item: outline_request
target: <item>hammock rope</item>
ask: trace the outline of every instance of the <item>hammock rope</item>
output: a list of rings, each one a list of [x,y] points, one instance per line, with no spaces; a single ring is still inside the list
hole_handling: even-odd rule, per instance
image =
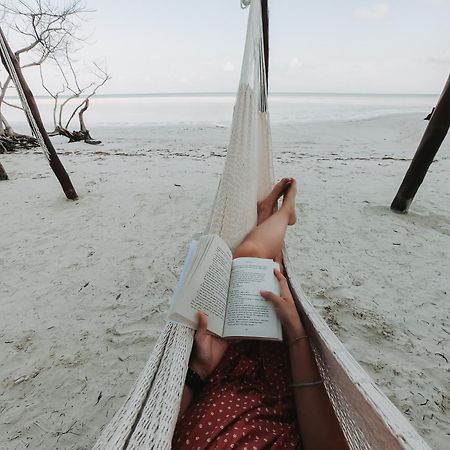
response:
[[[241,6],[250,6],[246,41],[240,81],[233,116],[230,140],[223,174],[218,189],[206,232],[219,234],[233,250],[254,226],[257,218],[256,201],[269,194],[273,181],[273,170],[269,114],[266,107],[267,86],[265,70],[261,0],[241,0]],[[371,379],[352,357],[322,319],[293,277],[293,271],[288,256],[284,251],[284,260],[290,285],[310,338],[320,371],[335,411],[351,449],[430,449],[406,419],[378,388]],[[167,323],[161,334],[149,359],[125,402],[102,432],[95,446],[94,450],[169,449],[178,414],[185,377],[193,342],[193,331],[182,325]]]
[[[14,66],[12,59],[13,55],[11,55],[2,30],[0,28],[0,50],[9,73],[18,92],[19,97],[31,129],[47,160],[50,161],[51,158],[50,153],[45,143],[44,139],[34,118],[28,101]]]

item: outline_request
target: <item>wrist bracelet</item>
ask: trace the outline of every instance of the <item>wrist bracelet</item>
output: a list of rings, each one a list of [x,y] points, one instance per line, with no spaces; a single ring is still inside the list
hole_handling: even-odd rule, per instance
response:
[[[323,379],[322,379],[315,381],[311,382],[299,383],[293,383],[292,382],[291,387],[296,388],[310,387],[323,384],[324,383]]]
[[[195,396],[199,394],[203,388],[205,384],[205,380],[202,379],[199,374],[189,367],[188,367],[186,376],[185,383],[192,391],[194,395]]]
[[[295,343],[301,340],[305,339],[309,339],[309,336],[305,335],[306,336],[302,336],[295,338],[290,344],[289,342],[289,347],[293,346]]]

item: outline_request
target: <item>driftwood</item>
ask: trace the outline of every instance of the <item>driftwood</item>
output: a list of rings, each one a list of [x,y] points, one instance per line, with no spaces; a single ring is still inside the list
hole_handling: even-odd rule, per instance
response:
[[[0,162],[0,181],[7,180],[8,180],[8,176],[2,164]]]
[[[0,136],[0,153],[13,152],[22,149],[29,149],[34,148],[39,146],[38,142],[34,137],[13,132],[13,133]]]
[[[402,213],[406,213],[424,179],[426,174],[450,127],[450,75],[436,106],[430,118],[426,129],[408,170],[396,195],[391,205],[391,209],[396,212]]]
[[[91,136],[89,131],[86,127],[84,120],[84,112],[88,109],[90,100],[88,96],[84,102],[82,107],[79,112],[80,134],[81,132],[83,136],[83,140],[87,143],[94,145],[100,144],[102,142],[98,140],[94,140]]]
[[[59,181],[67,198],[73,200],[78,198],[77,194],[65,169],[59,158],[53,145],[45,129],[33,95],[24,77],[19,63],[15,55],[12,51],[1,28],[0,29],[0,36],[5,45],[7,53],[6,55],[1,54],[1,59],[3,64],[11,77],[13,78],[5,58],[11,59],[20,85],[26,98],[21,100],[27,103],[31,112],[31,114],[44,141],[48,154],[49,164]]]
[[[94,140],[91,136],[89,131],[86,127],[84,120],[84,112],[88,109],[89,105],[89,97],[84,100],[74,112],[70,118],[66,127],[57,124],[54,131],[50,132],[48,136],[54,136],[61,135],[67,137],[69,140],[69,142],[74,142],[85,141],[86,143],[94,145],[101,144],[101,140]],[[67,127],[71,120],[74,115],[79,108],[78,114],[80,126],[80,131],[69,131]],[[61,118],[60,121],[61,124]]]
[[[60,135],[69,138],[69,143],[83,141],[89,144],[96,145],[101,144],[101,140],[94,140],[91,136],[89,130],[88,130],[70,131],[64,128],[57,126],[53,132],[49,133],[49,136],[55,136]]]

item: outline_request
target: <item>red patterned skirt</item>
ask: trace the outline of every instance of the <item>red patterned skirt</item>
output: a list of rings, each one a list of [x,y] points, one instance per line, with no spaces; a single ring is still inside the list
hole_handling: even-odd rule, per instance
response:
[[[250,450],[271,449],[300,449],[300,440],[296,417],[295,405],[292,391],[288,351],[283,343],[262,341],[243,341],[231,345],[207,383],[199,397],[192,403],[177,425],[172,442],[174,449],[246,449]]]

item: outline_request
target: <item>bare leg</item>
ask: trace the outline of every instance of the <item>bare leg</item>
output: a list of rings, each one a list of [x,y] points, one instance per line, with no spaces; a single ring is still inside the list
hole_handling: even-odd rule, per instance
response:
[[[286,193],[286,191],[293,180],[292,178],[282,178],[279,182],[275,184],[270,194],[262,201],[258,202],[257,207],[257,211],[258,217],[257,224],[259,225],[273,215],[278,208],[278,201],[281,196]],[[275,258],[275,261],[279,264],[281,272],[284,273],[282,250]]]
[[[279,258],[282,249],[287,226],[294,224],[296,220],[295,211],[295,199],[297,191],[296,181],[292,179],[289,183],[285,194],[281,208],[253,229],[246,237],[234,253],[234,257],[244,257],[246,256],[273,259]]]

